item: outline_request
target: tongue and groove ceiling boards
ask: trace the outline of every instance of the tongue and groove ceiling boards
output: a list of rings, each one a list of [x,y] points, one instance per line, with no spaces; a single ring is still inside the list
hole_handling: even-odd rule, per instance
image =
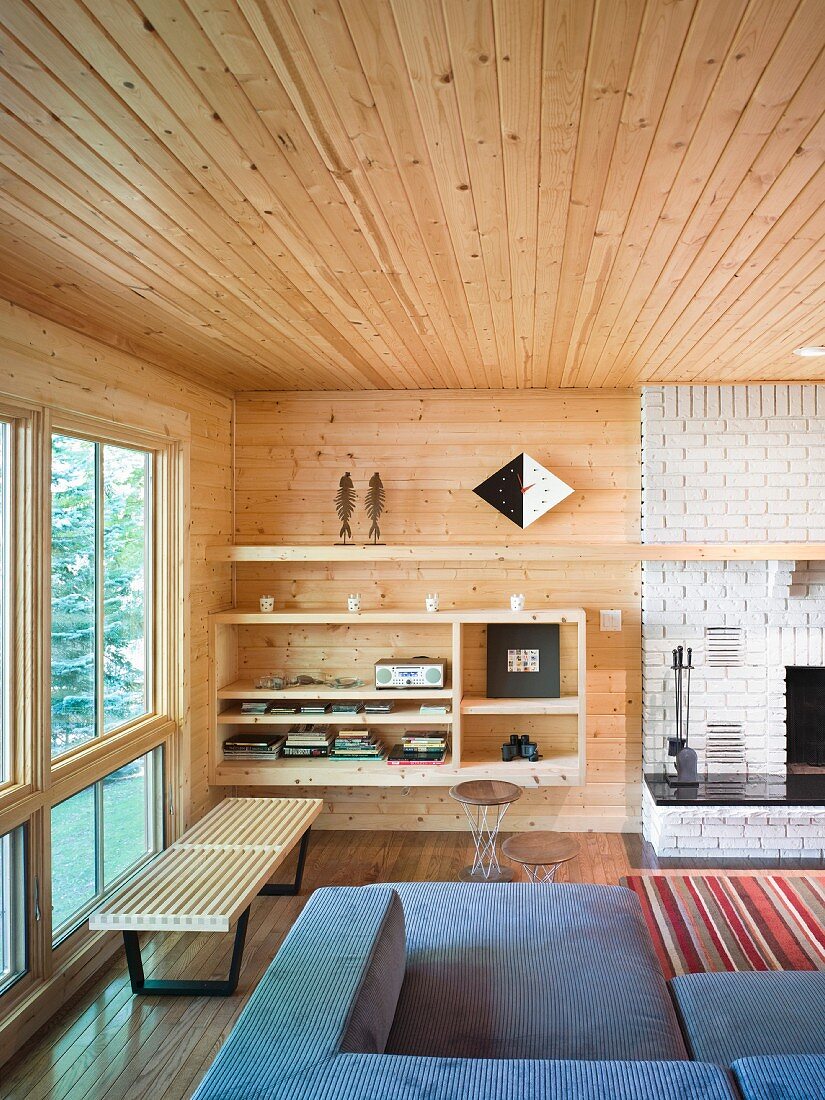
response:
[[[0,294],[34,311],[190,377],[228,390],[285,389],[624,387],[644,383],[822,378],[824,361],[793,357],[793,347],[825,343],[825,167],[825,5],[822,0],[132,0],[5,0],[0,11]]]

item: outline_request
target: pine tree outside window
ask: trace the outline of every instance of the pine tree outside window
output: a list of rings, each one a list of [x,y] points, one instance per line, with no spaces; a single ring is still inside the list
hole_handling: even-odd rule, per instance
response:
[[[51,504],[51,751],[53,760],[149,713],[151,709],[151,579],[152,452],[96,441],[63,433],[52,434]]]

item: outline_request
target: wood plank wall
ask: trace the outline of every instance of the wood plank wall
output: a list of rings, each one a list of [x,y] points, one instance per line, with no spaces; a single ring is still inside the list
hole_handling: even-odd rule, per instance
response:
[[[205,546],[230,540],[232,521],[232,398],[172,375],[128,353],[116,350],[0,299],[0,395],[121,424],[166,433],[175,438],[190,438],[190,519],[187,599],[190,607],[190,635],[188,641],[188,680],[190,691],[190,794],[189,819],[193,820],[219,799],[220,792],[210,792],[207,782],[208,676],[208,612],[232,604],[231,567],[206,563]]]
[[[236,542],[335,543],[339,527],[333,503],[340,475],[349,470],[360,495],[354,530],[356,541],[365,541],[368,525],[363,509],[364,490],[374,470],[381,472],[388,496],[381,537],[389,544],[473,543],[494,545],[550,542],[639,541],[640,485],[638,394],[541,391],[529,394],[246,394],[237,398],[235,430]],[[238,564],[236,577],[238,606],[253,605],[262,593],[274,593],[280,606],[343,607],[347,591],[360,590],[365,607],[422,607],[425,592],[438,590],[443,607],[503,606],[511,591],[525,591],[528,606],[584,606],[587,610],[588,767],[586,787],[529,790],[507,819],[513,828],[530,823],[563,829],[635,829],[639,818],[641,757],[640,568],[634,563],[561,563],[540,565],[432,563],[418,567],[380,564]],[[327,828],[465,828],[465,822],[443,788],[326,788],[326,811],[317,824]],[[524,532],[484,504],[470,490],[523,449],[575,488],[573,495]],[[621,608],[625,627],[619,635],[599,633],[599,608]],[[262,653],[249,652],[248,667],[261,668]]]

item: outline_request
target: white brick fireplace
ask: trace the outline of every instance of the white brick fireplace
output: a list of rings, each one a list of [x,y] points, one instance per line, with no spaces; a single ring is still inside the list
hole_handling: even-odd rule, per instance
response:
[[[678,645],[692,646],[696,668],[692,681],[691,743],[710,772],[781,776],[786,764],[785,668],[792,665],[825,665],[825,562],[714,562],[678,561],[645,564],[643,573],[644,759],[646,772],[661,771],[673,717],[671,650]],[[825,541],[825,386],[649,387],[643,391],[643,540],[648,543],[719,543]],[[657,807],[646,788],[643,812],[645,835],[662,855],[757,854],[825,854],[825,812],[815,807]]]

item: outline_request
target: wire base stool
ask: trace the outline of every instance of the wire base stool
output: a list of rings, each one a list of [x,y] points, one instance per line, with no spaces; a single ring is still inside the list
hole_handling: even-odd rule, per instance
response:
[[[462,881],[481,882],[508,882],[513,880],[514,872],[508,868],[502,868],[498,860],[497,843],[502,821],[510,804],[521,796],[521,789],[513,784],[497,781],[478,780],[458,784],[450,790],[450,795],[462,805],[468,820],[475,853],[472,865],[459,872],[459,877]]]
[[[570,860],[575,859],[579,851],[579,843],[568,835],[542,831],[529,833],[515,834],[506,838],[502,845],[502,852],[509,859],[521,865],[529,882],[536,883],[554,883],[557,869]]]

